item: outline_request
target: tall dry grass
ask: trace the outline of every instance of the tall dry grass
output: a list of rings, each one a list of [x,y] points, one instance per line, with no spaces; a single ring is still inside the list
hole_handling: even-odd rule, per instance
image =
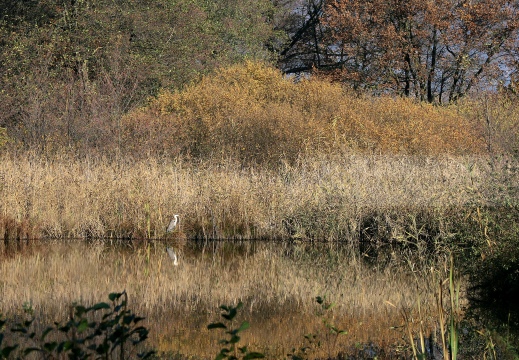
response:
[[[164,236],[166,227],[173,214],[181,214],[180,231],[188,238],[302,238],[322,240],[354,240],[362,236],[367,221],[375,217],[385,224],[387,240],[405,234],[406,219],[409,215],[423,217],[434,222],[451,216],[467,205],[499,202],[502,196],[497,187],[495,174],[500,171],[507,173],[508,167],[491,167],[485,158],[467,157],[429,157],[353,155],[303,159],[295,165],[286,163],[275,170],[258,167],[245,168],[232,161],[218,165],[208,162],[192,163],[153,159],[131,162],[113,162],[100,158],[77,159],[66,157],[50,159],[29,155],[25,158],[2,156],[0,163],[0,238],[87,238],[104,237],[155,238]],[[502,178],[507,183],[513,180],[513,174]]]
[[[245,305],[244,316],[251,321],[252,328],[244,337],[244,343],[265,352],[272,358],[282,358],[293,349],[305,346],[304,335],[310,333],[319,334],[323,346],[312,355],[321,357],[359,343],[374,341],[381,346],[403,344],[404,331],[395,328],[403,325],[402,310],[418,318],[417,305],[418,298],[425,315],[419,317],[427,331],[434,331],[435,283],[442,274],[431,274],[424,265],[412,268],[401,266],[407,259],[391,251],[387,251],[388,261],[375,266],[365,262],[359,254],[346,247],[295,245],[268,243],[247,243],[235,244],[223,242],[209,243],[204,247],[186,246],[180,253],[180,265],[175,267],[167,256],[163,241],[132,248],[111,246],[108,242],[72,242],[52,241],[36,244],[30,251],[3,258],[0,264],[0,312],[11,318],[19,314],[23,303],[30,304],[41,323],[65,319],[72,302],[91,304],[104,300],[109,292],[126,290],[130,295],[130,307],[138,314],[148,317],[146,325],[151,329],[151,344],[161,351],[206,357],[215,356],[218,336],[207,332],[206,325],[218,319],[218,306],[243,301]],[[334,325],[348,332],[333,349],[328,348],[327,330],[323,325],[314,298],[324,295],[337,306],[326,316]]]

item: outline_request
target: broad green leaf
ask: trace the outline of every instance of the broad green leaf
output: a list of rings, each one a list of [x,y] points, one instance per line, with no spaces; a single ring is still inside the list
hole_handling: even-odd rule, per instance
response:
[[[86,319],[82,319],[78,325],[77,327],[77,331],[80,333],[88,329],[89,325],[88,321]]]
[[[110,293],[108,297],[109,297],[109,300],[114,301],[122,296],[122,293]]]
[[[44,350],[51,352],[55,350],[58,345],[58,343],[54,341],[54,342],[45,343],[43,346]]]
[[[250,328],[250,326],[249,322],[245,321],[241,324],[241,325],[239,329],[238,328],[238,332],[241,332],[249,328]]]
[[[243,360],[255,359],[264,358],[265,356],[264,354],[257,352],[249,352],[245,357],[244,355]]]
[[[99,303],[98,303],[94,305],[93,305],[92,309],[96,310],[105,309],[110,309],[110,307],[107,303],[103,302]]]
[[[18,345],[13,345],[15,346],[8,346],[3,348],[0,353],[1,354],[3,358],[9,358],[9,356],[11,353],[13,351],[18,348]]]

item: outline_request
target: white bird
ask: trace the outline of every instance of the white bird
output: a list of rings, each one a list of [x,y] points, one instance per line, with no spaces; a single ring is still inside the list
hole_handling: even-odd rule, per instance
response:
[[[174,215],[174,217],[170,222],[167,228],[166,232],[168,233],[173,232],[179,222],[179,215]]]
[[[166,250],[169,256],[172,260],[173,261],[173,265],[176,266],[178,265],[178,260],[177,255],[173,248],[169,247],[167,247]]]

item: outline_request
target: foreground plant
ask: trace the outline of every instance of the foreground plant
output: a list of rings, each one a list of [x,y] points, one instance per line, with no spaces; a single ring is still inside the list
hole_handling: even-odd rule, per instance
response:
[[[241,359],[245,360],[252,359],[264,358],[264,354],[257,352],[250,352],[246,346],[240,347],[237,345],[240,340],[240,336],[238,334],[250,327],[250,323],[244,320],[238,328],[231,328],[234,320],[238,313],[238,310],[244,305],[240,301],[236,307],[223,305],[219,307],[224,311],[221,315],[228,324],[228,326],[221,322],[209,324],[207,329],[225,329],[225,334],[229,334],[230,338],[220,340],[220,344],[224,346],[217,355],[215,359],[218,360],[225,359],[236,360]]]
[[[317,296],[315,300],[319,306],[319,309],[317,314],[321,319],[327,331],[325,332],[324,336],[326,341],[328,353],[328,357],[332,358],[332,354],[336,347],[339,336],[349,333],[345,330],[341,330],[331,322],[331,310],[335,305],[335,304],[326,300],[326,296]],[[300,348],[297,352],[294,348],[291,354],[288,355],[290,360],[303,360],[308,358],[311,351],[323,345],[320,336],[315,334],[308,334],[304,336],[308,344],[307,346]]]
[[[460,290],[460,282],[459,275],[456,270],[454,264],[454,259],[451,253],[450,259],[449,278],[444,282],[448,281],[448,285],[450,305],[450,311],[445,310],[443,303],[443,286],[440,284],[438,295],[438,312],[439,316],[443,351],[445,359],[452,360],[456,360],[458,356],[459,334],[459,325],[461,317],[461,310],[459,302]],[[447,324],[447,333],[445,330],[445,324]],[[448,323],[445,318],[446,314],[448,318]]]
[[[135,354],[136,347],[144,342],[148,337],[148,331],[145,327],[137,325],[145,318],[136,316],[127,306],[128,299],[126,292],[109,294],[110,304],[103,302],[98,303],[90,307],[85,307],[81,305],[74,305],[71,309],[69,320],[63,324],[57,323],[44,329],[41,334],[33,331],[32,326],[34,319],[31,308],[24,307],[25,312],[29,314],[30,319],[16,324],[10,329],[10,333],[16,337],[13,345],[4,345],[5,337],[4,331],[0,332],[0,359],[14,357],[22,359],[36,355],[44,359],[50,359],[66,357],[72,359],[125,359],[137,357],[143,359],[149,358],[156,352],[152,351],[146,351]],[[0,321],[0,327],[4,326],[7,321]],[[95,319],[101,316],[100,320]]]

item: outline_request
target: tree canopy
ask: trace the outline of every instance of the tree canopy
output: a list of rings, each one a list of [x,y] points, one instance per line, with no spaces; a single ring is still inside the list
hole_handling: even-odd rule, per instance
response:
[[[491,0],[268,0],[219,1],[193,0],[138,1],[48,0],[12,1],[0,0],[0,127],[8,129],[9,136],[18,139],[23,145],[38,144],[45,147],[58,142],[55,134],[65,134],[70,144],[96,147],[114,139],[120,140],[120,119],[131,110],[145,104],[163,89],[178,90],[216,69],[252,59],[274,63],[286,74],[317,74],[362,92],[399,95],[433,103],[451,103],[471,92],[505,86],[513,89],[517,75],[519,23],[519,1]]]
[[[515,78],[517,70],[517,54],[519,19],[519,2],[500,0],[437,0],[433,1],[413,0],[310,0],[300,2],[300,25],[296,31],[292,31],[290,47],[284,49],[285,58],[280,59],[286,72],[309,71],[317,70],[356,88],[382,93],[388,92],[413,97],[423,101],[442,103],[455,101],[475,88],[486,89],[509,83]]]

